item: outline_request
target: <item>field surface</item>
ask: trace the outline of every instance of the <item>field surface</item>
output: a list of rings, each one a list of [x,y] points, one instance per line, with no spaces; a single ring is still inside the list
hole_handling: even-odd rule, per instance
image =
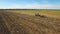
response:
[[[8,12],[13,12],[20,13],[24,14],[33,15],[36,13],[40,13],[38,14],[44,15],[50,17],[54,17],[60,19],[60,10],[42,10],[44,9],[38,10],[30,10],[26,9],[24,10],[5,10]]]
[[[0,34],[60,34],[60,19],[59,19],[48,17],[34,16],[29,15],[25,14],[22,14],[13,12],[0,12]]]

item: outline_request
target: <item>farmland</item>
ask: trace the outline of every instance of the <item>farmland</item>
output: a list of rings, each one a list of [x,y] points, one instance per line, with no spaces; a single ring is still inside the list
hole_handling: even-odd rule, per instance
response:
[[[30,14],[34,15],[35,12],[36,12],[36,10],[29,10],[29,13],[28,10],[0,10],[0,34],[60,34],[60,19],[49,17],[46,16],[46,17],[41,17],[41,16],[31,16]],[[56,16],[59,16],[60,13],[57,11],[57,13],[53,11],[53,13],[52,12],[46,13],[46,14],[49,14],[50,13],[50,15],[56,15]],[[43,11],[39,13],[42,13],[42,14],[45,13],[44,11],[46,10]],[[39,11],[41,11],[40,9]],[[34,13],[33,11],[35,11]],[[47,12],[47,11],[46,11]],[[52,14],[51,13],[52,13]],[[29,14],[29,15],[28,15]]]
[[[55,17],[59,19],[60,17],[60,10],[46,10],[40,9],[42,10],[37,10],[31,9],[33,10],[29,9],[31,10],[27,9],[22,10],[24,9],[20,10],[5,10],[8,12],[13,12],[20,13],[24,14],[33,15],[36,13],[41,13],[39,14],[44,15],[50,17]]]

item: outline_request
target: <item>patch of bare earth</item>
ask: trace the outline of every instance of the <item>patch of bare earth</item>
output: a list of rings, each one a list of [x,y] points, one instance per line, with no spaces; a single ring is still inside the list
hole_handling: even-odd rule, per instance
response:
[[[23,14],[14,13],[4,12],[6,13],[2,12],[0,14],[1,19],[0,17],[0,27],[1,25],[0,30],[0,34],[60,34],[60,19],[58,19],[47,17],[35,16],[31,16]],[[2,23],[2,21],[3,21],[3,22]]]

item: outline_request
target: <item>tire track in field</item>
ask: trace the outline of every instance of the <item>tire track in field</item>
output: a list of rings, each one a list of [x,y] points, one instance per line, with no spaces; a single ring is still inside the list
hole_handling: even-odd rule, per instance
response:
[[[23,34],[25,34],[17,31],[14,31],[18,29],[20,30],[21,28],[24,29],[22,27],[20,28],[13,22],[12,23],[11,17],[9,18],[10,17],[6,14],[3,15],[6,17],[4,17],[8,23],[10,27],[11,28],[9,28],[12,34],[21,34],[19,33]],[[21,31],[22,31],[22,30],[21,30]]]
[[[7,24],[6,26],[5,22],[2,17],[0,13],[0,34],[11,34],[9,30],[8,29]]]

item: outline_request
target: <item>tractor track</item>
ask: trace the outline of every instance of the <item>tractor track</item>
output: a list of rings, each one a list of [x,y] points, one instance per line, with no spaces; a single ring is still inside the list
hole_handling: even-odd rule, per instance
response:
[[[1,15],[0,13],[0,34],[11,34],[4,20]]]

